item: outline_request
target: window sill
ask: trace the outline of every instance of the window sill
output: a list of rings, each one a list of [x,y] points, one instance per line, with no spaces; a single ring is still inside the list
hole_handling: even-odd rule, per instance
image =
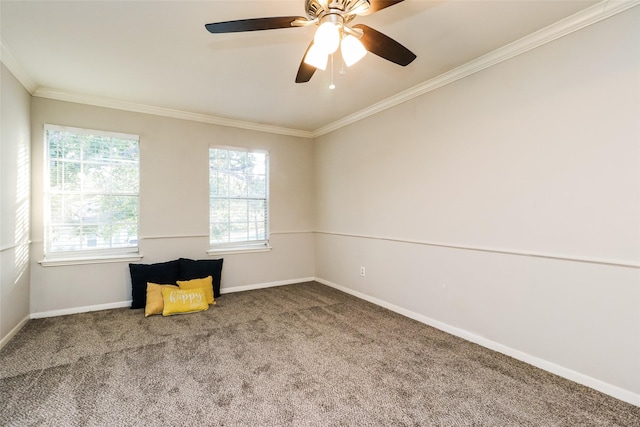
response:
[[[208,249],[207,254],[211,255],[234,254],[256,253],[263,252],[268,252],[272,250],[272,248],[270,245],[255,247],[257,246],[231,247]]]
[[[45,267],[65,266],[76,265],[95,264],[106,263],[127,262],[138,261],[144,257],[138,254],[126,254],[124,255],[98,256],[88,257],[58,258],[51,258],[38,261],[38,263]]]

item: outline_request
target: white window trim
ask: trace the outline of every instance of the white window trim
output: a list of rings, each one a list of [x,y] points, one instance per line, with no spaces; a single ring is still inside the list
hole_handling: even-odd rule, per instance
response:
[[[45,136],[45,143],[46,141],[46,131],[51,130],[63,132],[71,132],[75,133],[97,135],[107,137],[115,137],[125,139],[134,139],[139,141],[139,135],[108,131],[99,130],[84,128],[80,128],[65,126],[49,124],[44,124]]]
[[[139,252],[139,243],[135,246],[123,248],[116,248],[92,251],[93,250],[82,251],[46,252],[46,245],[43,241],[44,258],[37,262],[44,267],[89,264],[105,263],[138,261],[144,257]],[[49,124],[44,124],[44,146],[43,167],[44,171],[43,176],[44,188],[44,209],[49,209],[50,207],[47,199],[49,194],[49,146],[47,136],[47,131],[51,130],[55,131],[88,134],[126,139],[134,139],[139,143],[140,138],[139,135],[117,132],[65,126]],[[137,227],[138,231],[138,242],[140,239],[139,233],[140,227],[140,194],[138,190],[138,223]],[[140,159],[138,159],[138,169],[140,166]],[[45,212],[45,219],[48,217]],[[45,230],[47,225],[45,220]]]
[[[266,156],[266,176],[267,180],[266,195],[266,231],[264,240],[260,240],[244,242],[222,243],[211,245],[211,234],[208,235],[208,243],[209,247],[207,254],[212,255],[252,253],[267,252],[271,250],[270,239],[270,155],[269,150],[211,144],[208,149],[219,149],[231,151],[241,151],[249,153],[264,153]],[[211,201],[211,188],[209,188],[209,198]],[[211,223],[211,217],[209,217],[209,227]],[[210,173],[210,164],[207,165]]]
[[[47,258],[37,262],[44,267],[68,266],[73,265],[98,264],[104,263],[133,262],[141,260],[143,256],[139,254],[129,254],[127,255],[124,254],[120,255],[110,255],[92,256],[73,257]]]
[[[272,250],[272,246],[267,242],[266,244],[254,245],[253,247],[250,245],[244,245],[235,247],[228,247],[212,248],[207,251],[207,254],[211,255],[234,254],[256,253],[263,252],[268,252]]]

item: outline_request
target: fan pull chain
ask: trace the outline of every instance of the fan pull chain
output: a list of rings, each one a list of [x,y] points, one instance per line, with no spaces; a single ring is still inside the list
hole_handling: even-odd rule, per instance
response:
[[[335,89],[334,78],[334,54],[331,54],[331,82],[329,86],[330,91],[331,90]]]

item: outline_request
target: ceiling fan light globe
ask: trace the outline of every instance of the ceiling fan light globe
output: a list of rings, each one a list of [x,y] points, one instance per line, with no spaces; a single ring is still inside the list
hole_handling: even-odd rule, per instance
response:
[[[324,71],[326,67],[328,60],[328,55],[323,52],[322,50],[317,47],[315,43],[310,47],[303,61],[307,64]]]
[[[320,25],[315,34],[314,39],[314,46],[316,46],[327,55],[334,53],[338,48],[340,44],[340,31],[337,25],[332,22],[325,22]]]
[[[341,51],[344,62],[349,67],[356,63],[360,60],[366,55],[367,51],[361,42],[355,37],[351,35],[347,35],[347,36],[343,38],[341,45]]]

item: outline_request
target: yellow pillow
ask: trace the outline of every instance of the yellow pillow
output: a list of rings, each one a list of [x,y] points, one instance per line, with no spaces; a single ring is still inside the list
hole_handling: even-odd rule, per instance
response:
[[[207,300],[208,304],[216,304],[213,293],[213,281],[212,276],[208,276],[208,277],[200,279],[195,279],[187,281],[177,281],[178,286],[181,290],[185,290],[202,288],[204,290]]]
[[[158,284],[147,282],[146,294],[145,317],[157,314],[162,314],[164,305],[162,292],[162,288],[179,289],[177,285],[162,284]]]
[[[164,303],[163,316],[169,316],[174,314],[195,312],[207,310],[209,306],[206,300],[205,292],[201,289],[196,289],[186,290],[163,288],[162,292]]]

